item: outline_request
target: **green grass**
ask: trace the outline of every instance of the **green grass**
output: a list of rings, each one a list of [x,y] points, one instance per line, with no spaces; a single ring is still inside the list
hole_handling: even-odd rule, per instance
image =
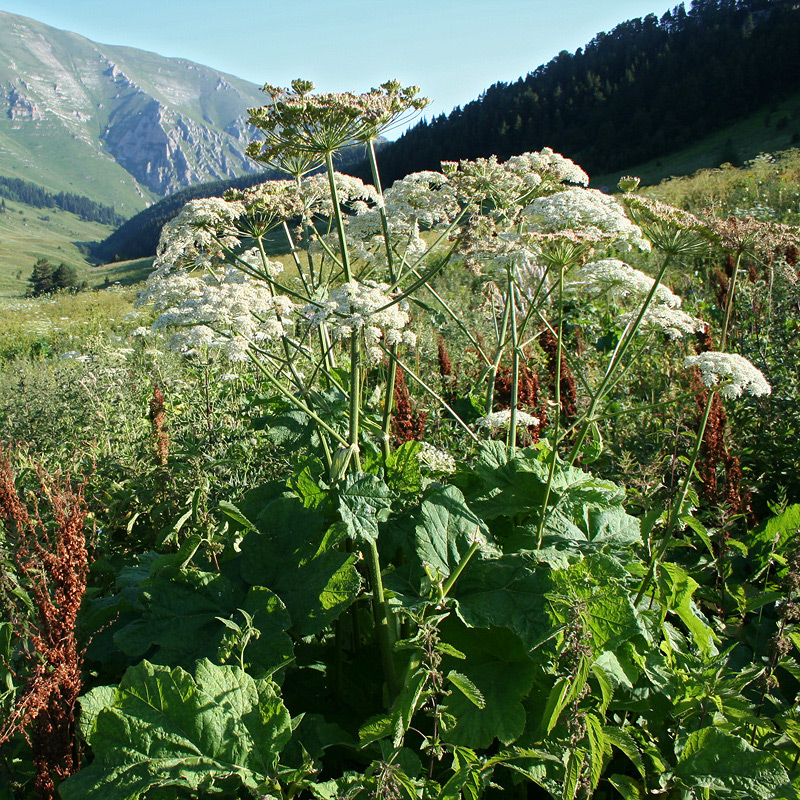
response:
[[[644,185],[652,185],[670,177],[690,175],[700,169],[717,167],[726,162],[738,166],[764,152],[775,152],[800,145],[800,92],[783,102],[766,106],[748,118],[708,136],[691,146],[671,154],[609,174],[592,177],[591,185],[613,190],[622,175],[632,175],[640,177]]]
[[[93,288],[117,282],[127,286],[145,279],[153,259],[143,259],[100,267],[93,265],[79,244],[94,242],[106,237],[113,228],[94,222],[87,222],[70,213],[54,209],[39,209],[17,202],[6,200],[6,213],[0,213],[0,297],[19,297],[26,293],[33,266],[37,259],[44,257],[54,264],[64,263],[77,269],[79,278]]]

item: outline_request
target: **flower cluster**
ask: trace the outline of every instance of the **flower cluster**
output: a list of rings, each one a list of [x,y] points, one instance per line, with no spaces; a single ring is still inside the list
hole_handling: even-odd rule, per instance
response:
[[[571,289],[586,293],[606,292],[614,301],[629,298],[635,300],[644,299],[651,290],[654,282],[651,277],[618,259],[609,258],[588,263],[580,268],[568,285]],[[659,284],[654,295],[654,301],[673,309],[681,307],[681,299],[663,284]]]
[[[451,474],[456,471],[457,465],[455,458],[450,454],[433,446],[426,442],[421,442],[421,449],[417,454],[417,458],[421,466],[435,473]]]
[[[189,201],[175,217],[164,226],[161,233],[151,279],[163,277],[176,267],[190,267],[205,266],[220,258],[223,252],[223,246],[234,246],[238,243],[234,221],[247,213],[244,204],[239,201],[229,201],[213,197]]]
[[[329,292],[327,299],[323,303],[305,306],[304,313],[314,327],[326,322],[333,340],[348,338],[355,333],[363,334],[367,349],[367,358],[370,363],[377,363],[382,359],[381,341],[389,346],[404,343],[414,347],[417,336],[406,328],[410,320],[407,300],[396,302],[388,292],[388,284],[370,281],[362,283],[354,279]]]
[[[182,271],[152,280],[137,301],[137,305],[151,305],[158,315],[153,326],[154,330],[178,328],[170,342],[171,348],[191,353],[201,346],[222,347],[230,360],[243,360],[251,343],[276,340],[285,335],[292,322],[291,315],[295,306],[288,297],[274,295],[264,282],[250,279],[245,273],[229,264],[223,272],[209,271],[199,274]]]
[[[722,397],[732,399],[740,397],[745,391],[753,396],[759,397],[771,394],[771,387],[760,370],[745,358],[737,354],[725,353],[711,351],[687,357],[684,362],[685,367],[695,367],[700,370],[702,382],[709,388],[720,386],[719,393]]]
[[[475,424],[480,429],[484,428],[489,430],[508,429],[511,418],[511,409],[496,411],[478,419]],[[533,426],[538,426],[540,422],[539,418],[527,413],[518,410],[516,414],[516,425],[520,428],[527,428]]]
[[[390,218],[398,216],[408,221],[414,221],[426,227],[430,227],[440,223],[450,223],[461,210],[454,190],[445,174],[431,171],[425,171],[410,174],[394,183],[384,194],[386,211]]]
[[[545,146],[540,152],[528,152],[510,158],[505,163],[506,168],[516,173],[532,186],[537,186],[545,180],[555,183],[566,183],[587,186],[589,182],[589,176],[577,165],[570,159],[565,157]]]
[[[639,330],[643,332],[660,332],[672,339],[680,339],[684,336],[703,331],[707,328],[707,323],[686,313],[677,307],[672,307],[665,304],[653,304],[647,308],[642,318]],[[639,312],[628,312],[619,316],[620,323],[626,325],[637,317]]]
[[[621,249],[630,249],[634,246],[642,250],[650,250],[650,244],[644,237],[641,229],[628,218],[622,205],[613,197],[597,190],[578,187],[570,187],[562,191],[535,199],[525,210],[531,230],[543,234],[553,233],[560,234],[571,231],[585,238],[608,242]]]

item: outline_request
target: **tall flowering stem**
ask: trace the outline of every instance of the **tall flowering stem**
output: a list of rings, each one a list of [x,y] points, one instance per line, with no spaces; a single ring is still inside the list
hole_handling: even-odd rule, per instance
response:
[[[28,679],[7,719],[0,723],[0,746],[18,731],[30,732],[36,771],[34,783],[37,796],[42,800],[56,800],[56,783],[77,771],[79,758],[75,749],[75,712],[82,689],[82,652],[76,636],[77,618],[87,582],[89,561],[83,524],[87,513],[82,487],[72,488],[68,480],[49,476],[39,469],[41,496],[52,514],[52,533],[40,516],[38,506],[31,509],[20,497],[15,485],[9,453],[0,450],[0,518],[13,549],[21,581],[29,597],[34,619],[26,620],[27,610],[11,609],[10,617],[15,635],[22,639],[29,672]]]
[[[331,196],[335,220],[340,243],[341,258],[344,271],[345,281],[349,283],[353,278],[351,268],[349,255],[344,228],[343,218],[336,184],[334,167],[331,152],[325,152],[325,158],[326,168],[329,180]]]
[[[553,428],[553,438],[547,482],[540,512],[540,518],[537,533],[537,549],[541,549],[550,496],[558,455],[558,431],[560,426],[561,408],[561,375],[563,332],[563,310],[564,264],[559,267],[558,296],[558,312],[557,345],[555,363],[554,391],[555,395],[555,416]]]
[[[512,343],[512,375],[510,405],[510,420],[508,432],[508,445],[513,456],[516,450],[518,390],[519,372],[519,356],[518,335],[516,313],[516,299],[515,295],[516,289],[514,263],[508,268],[508,293],[510,304],[510,320]]]
[[[727,294],[727,299],[722,329],[720,336],[720,350],[724,351],[726,347],[728,331],[734,302],[734,297],[737,285],[738,275],[743,254],[743,252],[739,251],[735,260],[733,271],[729,284]]]
[[[660,285],[662,279],[672,259],[672,255],[667,252],[655,279],[633,322],[628,325],[612,357],[602,381],[593,396],[589,406],[576,424],[583,424],[567,459],[567,464],[572,465],[579,456],[584,442],[593,422],[596,421],[595,413],[599,404],[604,398],[613,385],[616,371],[630,346]]]

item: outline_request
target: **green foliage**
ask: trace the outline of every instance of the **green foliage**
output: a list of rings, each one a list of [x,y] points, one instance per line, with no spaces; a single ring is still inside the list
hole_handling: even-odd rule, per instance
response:
[[[272,683],[254,680],[238,668],[217,666],[208,661],[198,661],[193,676],[179,668],[156,667],[145,661],[128,671],[113,695],[105,691],[101,701],[95,693],[90,705],[87,739],[97,756],[94,764],[63,784],[61,791],[62,798],[112,798],[130,800],[151,796],[163,797],[162,787],[220,792],[221,787],[239,786],[267,792],[281,751],[291,736],[291,720]]]

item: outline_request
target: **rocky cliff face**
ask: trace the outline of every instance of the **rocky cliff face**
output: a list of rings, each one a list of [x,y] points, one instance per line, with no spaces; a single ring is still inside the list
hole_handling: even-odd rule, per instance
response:
[[[167,195],[194,183],[239,176],[261,169],[244,155],[247,143],[256,134],[247,123],[247,109],[264,102],[257,86],[185,60],[164,58],[144,51],[98,44],[72,33],[57,30],[28,19],[0,11],[0,174],[17,175],[64,190],[90,194],[77,183],[91,183],[92,195],[101,190],[113,195],[111,183],[125,183],[142,197]]]

